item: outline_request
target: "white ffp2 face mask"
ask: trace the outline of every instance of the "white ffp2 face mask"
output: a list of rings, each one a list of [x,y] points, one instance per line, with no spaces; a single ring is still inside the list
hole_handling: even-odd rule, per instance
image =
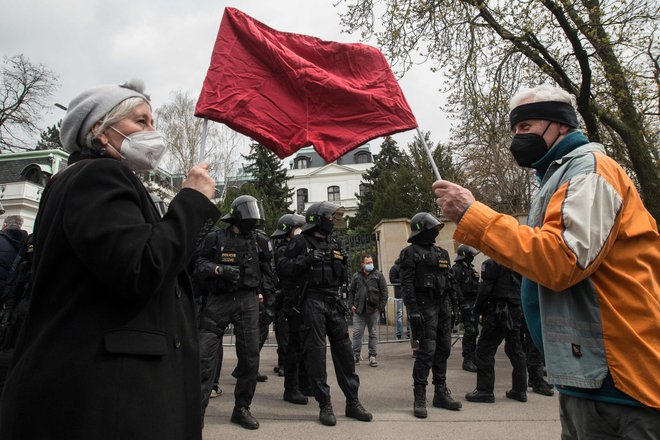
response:
[[[166,149],[166,145],[162,136],[158,131],[139,131],[126,136],[118,130],[111,126],[112,129],[124,137],[120,150],[118,152],[129,168],[135,171],[151,171],[156,169]]]

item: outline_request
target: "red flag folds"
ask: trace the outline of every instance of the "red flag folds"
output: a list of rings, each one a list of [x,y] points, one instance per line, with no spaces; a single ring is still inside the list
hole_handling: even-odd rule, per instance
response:
[[[327,162],[332,162],[345,153],[374,138],[415,128],[417,123],[384,56],[378,49],[362,44],[346,44],[321,40],[314,37],[277,31],[234,8],[226,8],[214,47],[210,66],[196,108],[195,115],[227,124],[231,128],[252,138],[273,151],[281,158],[289,156],[301,148],[312,145]]]

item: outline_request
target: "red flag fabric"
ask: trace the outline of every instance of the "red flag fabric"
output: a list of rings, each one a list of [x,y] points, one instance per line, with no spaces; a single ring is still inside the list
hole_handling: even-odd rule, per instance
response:
[[[271,150],[281,158],[289,156],[301,148],[312,145],[326,162],[332,162],[345,153],[374,138],[418,127],[417,123],[385,58],[378,49],[364,44],[346,44],[322,40],[311,36],[282,32],[273,29],[236,9],[227,7],[224,12],[208,70],[194,115],[224,123],[233,129],[252,138]]]

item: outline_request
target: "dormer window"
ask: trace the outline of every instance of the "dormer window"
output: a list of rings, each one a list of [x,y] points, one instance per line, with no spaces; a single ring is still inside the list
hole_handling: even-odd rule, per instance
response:
[[[360,151],[355,154],[355,162],[359,164],[362,163],[371,163],[371,155],[369,152],[365,151]]]
[[[309,168],[311,163],[311,159],[308,157],[304,156],[300,156],[295,159],[295,163],[294,168],[297,169],[304,169]]]

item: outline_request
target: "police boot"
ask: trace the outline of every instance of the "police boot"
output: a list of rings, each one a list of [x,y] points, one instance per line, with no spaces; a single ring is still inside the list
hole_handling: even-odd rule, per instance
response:
[[[446,385],[447,384],[441,383],[443,384],[436,384],[435,386],[433,402],[434,407],[442,408],[450,410],[459,410],[462,406],[461,402],[454,400],[451,395],[451,392]]]
[[[253,417],[250,412],[249,407],[234,407],[231,417],[231,422],[238,424],[247,429],[255,430],[259,428],[259,423],[256,418]]]
[[[295,404],[304,405],[308,403],[308,398],[304,395],[297,389],[289,390],[285,389],[283,396],[283,400]]]
[[[529,383],[535,393],[546,396],[554,396],[553,386],[548,383],[542,378],[534,383]]]
[[[416,384],[414,386],[414,403],[413,407],[414,411],[414,416],[418,418],[427,418],[426,399],[426,385]]]
[[[346,405],[345,412],[346,417],[354,418],[358,420],[368,422],[372,420],[373,418],[372,414],[366,410],[358,400],[352,401],[347,401]]]
[[[477,371],[477,367],[473,361],[472,356],[468,355],[464,357],[462,365],[462,369],[466,371],[476,373]]]
[[[336,418],[333,411],[332,404],[328,402],[324,404],[320,404],[320,408],[319,419],[323,425],[330,426],[336,426]]]

